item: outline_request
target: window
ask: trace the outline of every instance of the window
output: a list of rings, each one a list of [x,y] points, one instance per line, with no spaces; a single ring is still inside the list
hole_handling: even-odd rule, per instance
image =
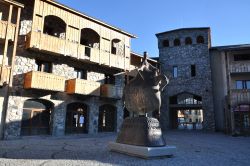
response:
[[[44,26],[43,33],[49,35],[63,39],[65,39],[66,35],[66,26],[67,26],[65,22],[60,18],[56,16],[50,15],[49,15],[44,18]]]
[[[185,40],[185,44],[187,45],[191,45],[192,44],[192,40],[191,37],[187,37]]]
[[[175,39],[174,42],[174,46],[180,46],[180,40],[179,39]]]
[[[124,46],[120,39],[113,39],[111,43],[111,53],[115,55],[124,55]]]
[[[87,71],[82,69],[76,69],[75,67],[74,72],[74,77],[78,79],[83,79],[87,80]]]
[[[115,82],[115,76],[109,74],[105,74],[105,84],[113,84],[114,86]]]
[[[236,89],[250,89],[250,80],[237,80],[236,83]]]
[[[204,44],[204,37],[202,36],[198,36],[196,40],[197,43],[200,44]]]
[[[52,64],[49,62],[42,61],[38,60],[36,60],[37,67],[37,71],[45,72],[50,73],[52,72]]]
[[[163,40],[163,47],[169,47],[169,40]]]
[[[250,54],[236,54],[238,55],[234,55],[234,61],[245,61],[250,60]]]
[[[195,65],[191,65],[191,77],[195,77],[196,75],[196,66]]]
[[[173,68],[173,77],[176,78],[177,78],[178,74],[178,68],[179,67],[175,66]]]

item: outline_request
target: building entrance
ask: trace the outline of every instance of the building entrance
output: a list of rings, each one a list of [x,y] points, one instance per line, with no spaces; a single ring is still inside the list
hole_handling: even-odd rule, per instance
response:
[[[248,134],[249,136],[250,132],[250,105],[241,105],[237,106],[234,110],[234,117],[235,129],[238,133],[243,134]]]
[[[21,124],[21,135],[27,136],[30,135],[46,135],[50,134],[51,114],[52,109],[52,105],[50,102],[43,100],[26,100],[23,107],[23,112]]]
[[[175,124],[174,125],[173,124],[174,128],[182,130],[198,130],[203,128],[203,110],[201,109],[178,109],[174,110],[175,117],[176,117],[174,121]]]
[[[80,103],[72,103],[67,106],[66,122],[65,133],[68,134],[75,134],[88,133],[88,126],[87,128],[88,120],[88,116],[87,105]]]
[[[170,97],[170,120],[171,124],[170,124],[173,129],[188,130],[198,130],[203,128],[203,120],[204,116],[203,115],[202,102],[202,98],[199,96],[193,94],[187,93],[180,93],[180,94]]]
[[[116,117],[116,107],[115,107],[111,105],[104,105],[100,107],[99,112],[99,122],[98,131],[101,132],[113,132],[115,131]]]

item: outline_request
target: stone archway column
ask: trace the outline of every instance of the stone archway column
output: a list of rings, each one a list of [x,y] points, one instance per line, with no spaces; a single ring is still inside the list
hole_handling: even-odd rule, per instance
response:
[[[99,109],[100,103],[98,99],[99,98],[94,97],[90,99],[88,103],[89,103],[89,114],[88,119],[89,117],[88,122],[89,122],[88,129],[88,133],[90,134],[94,134],[98,133],[98,125],[99,113]]]
[[[59,103],[55,103],[55,106],[53,111],[52,109],[51,116],[51,126],[52,136],[64,136],[65,134],[65,127],[66,111],[67,107],[66,103],[57,102]]]
[[[116,115],[117,113],[116,118],[117,116],[116,121],[116,126],[115,131],[118,132],[120,131],[122,125],[124,112],[124,105],[123,100],[118,100],[116,103],[116,109],[117,107]]]

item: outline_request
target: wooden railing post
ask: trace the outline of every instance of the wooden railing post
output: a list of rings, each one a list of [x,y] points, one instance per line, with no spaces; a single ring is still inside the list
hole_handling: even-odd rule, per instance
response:
[[[9,86],[12,87],[13,79],[13,72],[15,64],[15,60],[17,47],[18,36],[19,30],[19,25],[21,12],[21,8],[19,6],[18,10],[17,19],[16,28],[14,40],[14,46],[12,54],[11,68],[9,81]]]

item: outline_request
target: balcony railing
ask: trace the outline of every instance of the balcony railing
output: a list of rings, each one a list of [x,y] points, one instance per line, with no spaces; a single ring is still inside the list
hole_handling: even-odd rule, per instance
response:
[[[102,50],[86,46],[80,44],[56,37],[45,34],[41,32],[35,32],[33,31],[27,35],[27,37],[26,48],[35,49],[42,50],[40,51],[48,52],[61,55],[70,56],[81,60],[88,61],[111,67],[119,68],[120,69],[124,69],[125,67],[125,63],[127,64],[125,68],[129,69],[129,66],[127,61],[125,61],[125,57],[117,55],[109,54],[111,53]]]
[[[0,20],[0,39],[5,39],[6,35],[7,35],[7,39],[13,41],[14,41],[15,35],[16,25],[11,23],[10,25],[9,23],[9,27],[7,31],[6,32],[6,28],[8,27],[8,23],[9,22],[5,21]],[[5,33],[7,32],[7,34]]]
[[[250,63],[249,62],[247,63],[234,63],[230,65],[230,71],[232,74],[239,73],[250,73]]]
[[[246,89],[233,89],[235,90],[231,90],[231,105],[234,106],[240,104],[249,104],[250,102],[250,90]]]
[[[11,67],[9,66],[4,66],[0,65],[0,75],[1,73],[0,78],[0,86],[5,85],[3,84],[8,84],[9,83]]]
[[[102,85],[101,86],[101,97],[111,98],[118,99],[122,98],[123,89],[121,87],[117,87],[114,85],[108,84],[104,84]]]
[[[32,71],[25,74],[24,87],[26,89],[39,89],[53,91],[64,91],[65,89],[65,78],[61,76],[53,75],[55,74],[41,72],[37,71]]]
[[[101,83],[92,81],[80,79],[70,79],[72,80],[67,80],[66,87],[66,92],[69,94],[76,94],[87,95],[100,96],[100,84]]]

